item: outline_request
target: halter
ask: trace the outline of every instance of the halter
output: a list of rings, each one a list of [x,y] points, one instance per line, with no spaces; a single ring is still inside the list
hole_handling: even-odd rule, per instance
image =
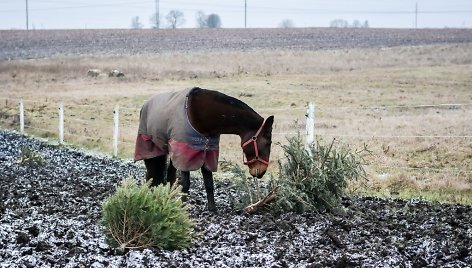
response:
[[[268,160],[266,160],[259,158],[259,153],[257,145],[257,138],[261,131],[265,123],[265,118],[263,122],[263,123],[253,137],[248,140],[244,143],[242,144],[241,148],[243,148],[252,142],[254,145],[255,156],[252,160],[244,161],[245,157],[245,154],[243,150],[243,162],[246,166],[247,165],[251,164],[255,162],[260,162],[268,166],[269,164]]]

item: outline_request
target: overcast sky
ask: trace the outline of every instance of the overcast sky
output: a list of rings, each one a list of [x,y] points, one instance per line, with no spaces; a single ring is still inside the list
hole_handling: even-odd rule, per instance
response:
[[[247,0],[247,27],[254,28],[271,28],[278,27],[283,20],[291,20],[296,27],[328,27],[333,19],[343,19],[351,23],[355,20],[362,22],[368,21],[369,27],[392,28],[415,28],[415,9],[418,4],[418,11],[417,24],[418,28],[442,28],[446,27],[467,28],[472,28],[472,0],[316,0],[312,1],[302,0]],[[28,0],[29,12],[29,29],[36,29],[130,28],[132,18],[137,16],[145,28],[152,28],[150,18],[156,11],[156,0]],[[162,27],[166,25],[165,15],[174,9],[184,13],[185,23],[180,27],[189,28],[196,28],[196,13],[201,10],[206,14],[216,13],[220,16],[224,28],[245,28],[245,0],[158,0]],[[0,29],[26,29],[26,0],[0,0]]]

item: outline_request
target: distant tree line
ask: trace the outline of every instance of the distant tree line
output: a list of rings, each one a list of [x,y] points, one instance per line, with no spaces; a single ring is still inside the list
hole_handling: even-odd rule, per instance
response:
[[[185,23],[184,15],[183,12],[182,12],[178,10],[171,10],[165,17],[167,21],[168,28],[170,28],[174,29],[181,25]]]
[[[367,20],[366,19],[363,23],[358,20],[354,20],[351,25],[347,20],[341,19],[335,19],[330,22],[330,27],[337,28],[369,28],[369,24]]]
[[[283,20],[279,25],[279,28],[294,28],[295,26],[292,20],[288,19]]]
[[[131,24],[131,28],[134,29],[139,29],[143,28],[143,24],[140,21],[139,16],[136,16],[132,18]]]
[[[202,11],[198,11],[196,21],[197,27],[202,28],[222,28],[222,22],[220,16],[217,14],[211,14],[207,15]],[[183,25],[185,21],[184,13],[178,10],[171,10],[165,17],[166,22],[165,27],[174,29],[179,27]],[[152,28],[160,28],[162,24],[161,21],[161,17],[154,13],[150,18],[150,23]],[[140,20],[139,16],[134,16],[131,21],[131,29],[140,29],[144,27]]]
[[[221,28],[222,24],[219,15],[215,14],[211,14],[207,16],[206,14],[201,11],[198,11],[197,14],[197,26],[200,28]]]
[[[219,15],[214,13],[207,15],[202,11],[198,11],[196,15],[196,24],[198,28],[222,28],[222,23],[221,19]],[[178,10],[171,10],[165,17],[166,22],[165,27],[174,29],[182,26],[185,22],[184,13]],[[341,19],[335,19],[330,22],[330,27],[337,28],[369,28],[369,22],[366,20],[362,22],[358,20],[354,20],[351,24],[347,20]],[[150,18],[150,22],[153,28],[159,28],[161,24],[160,21],[160,15],[158,18],[156,12]],[[139,29],[143,28],[143,24],[140,22],[140,18],[137,16],[132,18],[131,24],[131,28],[135,29]],[[295,27],[293,21],[289,19],[284,19],[279,25],[280,28],[291,28]]]

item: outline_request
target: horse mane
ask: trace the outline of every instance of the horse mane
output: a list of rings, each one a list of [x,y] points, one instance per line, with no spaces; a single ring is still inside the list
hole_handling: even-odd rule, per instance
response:
[[[238,99],[225,94],[218,91],[200,88],[199,87],[195,87],[192,92],[193,93],[200,92],[204,92],[209,95],[211,95],[215,101],[231,106],[235,107],[242,110],[248,110],[257,115],[259,115],[257,112],[248,105],[242,101]]]

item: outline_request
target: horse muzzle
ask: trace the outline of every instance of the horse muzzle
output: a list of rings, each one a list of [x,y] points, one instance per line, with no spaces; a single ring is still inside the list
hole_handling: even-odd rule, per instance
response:
[[[253,177],[262,178],[265,173],[266,173],[268,167],[269,166],[263,163],[257,162],[259,163],[254,163],[254,164],[249,166],[249,172]]]

